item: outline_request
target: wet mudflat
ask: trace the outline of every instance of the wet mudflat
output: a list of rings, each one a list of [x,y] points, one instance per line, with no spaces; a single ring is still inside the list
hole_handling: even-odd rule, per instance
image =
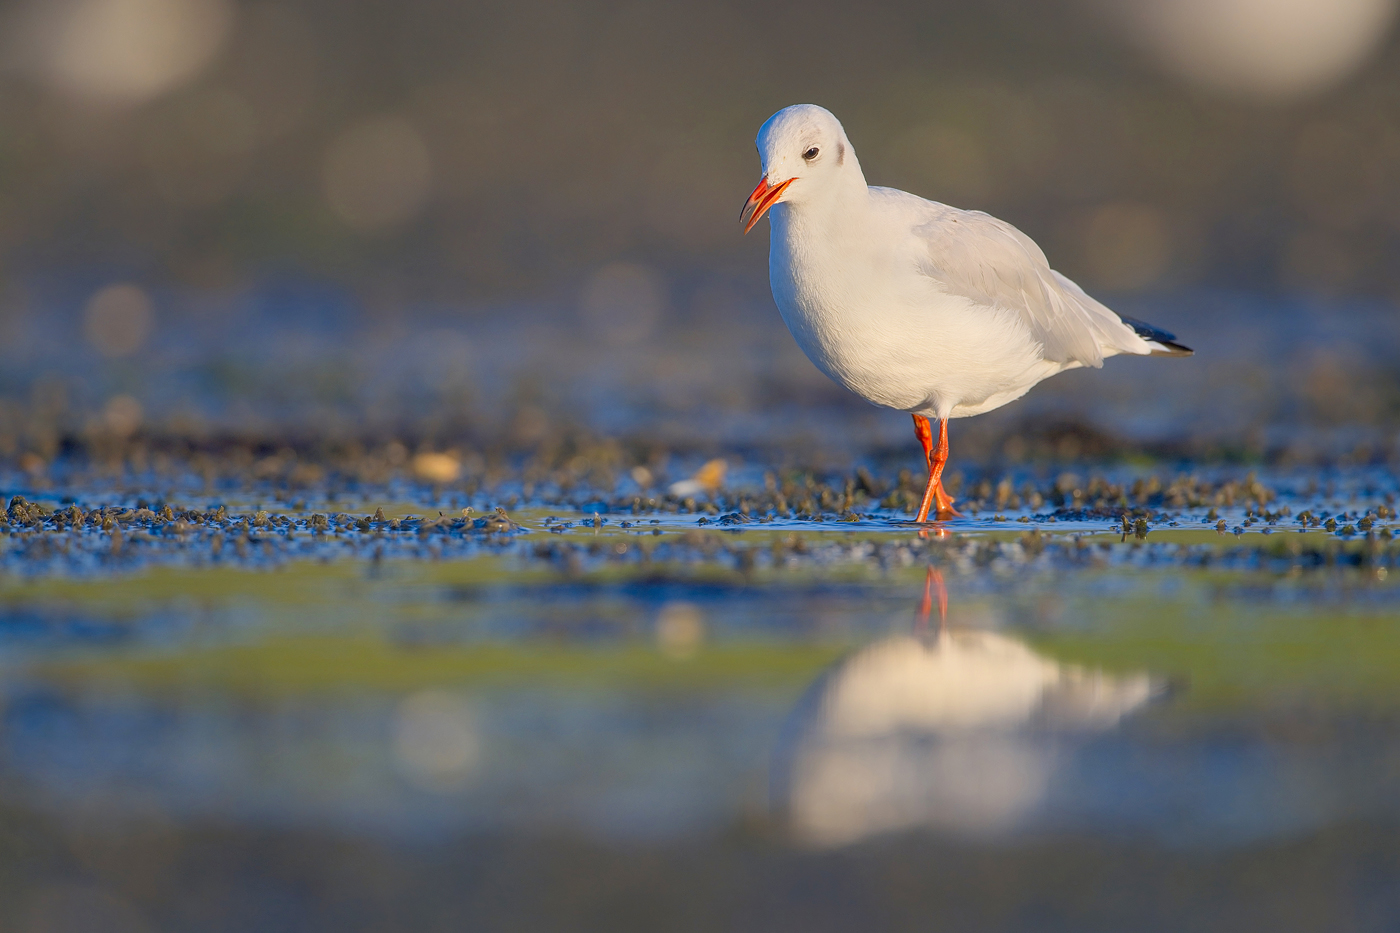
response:
[[[1394,476],[1385,469],[1159,471],[1121,467],[969,479],[958,497],[968,518],[922,529],[907,522],[908,476],[737,467],[723,483],[644,487],[641,474],[567,484],[553,474],[434,484],[421,479],[221,483],[184,476],[11,478],[0,544],[0,922],[14,929],[610,929],[925,929],[1385,929],[1400,912],[1400,793],[1400,547]]]

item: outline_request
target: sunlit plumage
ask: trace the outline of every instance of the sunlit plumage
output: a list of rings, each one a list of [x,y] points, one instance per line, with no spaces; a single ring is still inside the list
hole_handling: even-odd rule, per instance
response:
[[[854,151],[840,123],[825,108],[797,104],[778,112],[761,127],[757,141],[764,175],[741,216],[750,229],[766,211],[771,220],[770,281],[777,307],[802,350],[830,378],[871,403],[912,413],[929,462],[930,480],[917,520],[924,521],[935,503],[940,518],[957,514],[940,483],[947,456],[946,420],[984,413],[1019,398],[1040,381],[1070,368],[1101,366],[1104,358],[1118,354],[1189,355],[1172,335],[1116,314],[1050,267],[1041,249],[1016,227],[981,212],[961,210],[895,189],[868,186]],[[937,441],[926,418],[940,422]]]

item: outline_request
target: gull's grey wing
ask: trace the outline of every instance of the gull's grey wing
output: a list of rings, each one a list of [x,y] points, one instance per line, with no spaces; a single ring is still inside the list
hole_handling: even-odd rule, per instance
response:
[[[927,201],[933,211],[913,231],[927,242],[927,273],[950,292],[980,303],[1022,314],[1035,339],[1042,344],[1046,360],[1099,368],[1105,355],[1117,352],[1146,353],[1150,348],[1116,313],[1087,295],[1074,282],[1051,269],[1044,254],[1031,239],[1012,225],[979,211],[964,211]]]

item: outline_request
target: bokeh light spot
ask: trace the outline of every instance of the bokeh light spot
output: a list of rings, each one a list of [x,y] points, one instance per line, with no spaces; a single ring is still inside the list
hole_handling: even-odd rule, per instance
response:
[[[105,427],[114,435],[125,438],[134,434],[143,421],[143,409],[139,401],[129,395],[117,395],[108,400],[103,410],[102,420]]]
[[[446,791],[460,787],[480,765],[482,749],[475,711],[467,699],[449,691],[430,689],[412,694],[399,704],[394,727],[393,747],[396,762],[406,778],[427,789]]]
[[[88,342],[104,356],[119,357],[132,354],[143,346],[150,335],[154,322],[153,304],[145,290],[128,282],[106,286],[91,297],[84,310],[84,335]]]
[[[350,127],[334,140],[326,154],[323,169],[323,192],[329,206],[342,221],[355,230],[369,232],[399,225],[415,217],[425,205],[432,181],[431,158],[422,137],[409,121],[394,115],[366,119]]]
[[[411,466],[414,474],[420,480],[439,484],[456,481],[461,473],[461,460],[454,452],[441,452],[423,451],[414,456]]]
[[[613,345],[631,345],[643,342],[652,334],[666,308],[667,300],[665,284],[660,275],[647,267],[631,263],[619,262],[607,265],[596,272],[584,286],[580,299],[581,316],[587,328],[604,342]]]
[[[139,104],[180,86],[203,70],[215,57],[229,33],[233,19],[233,6],[226,0],[36,0],[20,20],[11,54],[32,67],[51,87],[101,103]]]
[[[1396,12],[1397,0],[1098,0],[1135,40],[1171,72],[1195,84],[1233,96],[1279,102],[1320,92],[1345,79],[1370,58],[1387,34]]]
[[[681,659],[693,656],[704,641],[705,626],[703,613],[698,606],[689,602],[673,601],[661,606],[656,623],[656,643],[662,653],[672,658]]]

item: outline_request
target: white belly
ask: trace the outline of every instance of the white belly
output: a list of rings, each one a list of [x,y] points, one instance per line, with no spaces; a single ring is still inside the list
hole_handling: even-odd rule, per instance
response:
[[[787,326],[808,358],[829,378],[875,405],[941,418],[964,417],[984,412],[1018,398],[1036,383],[1064,367],[1042,360],[1038,345],[1012,314],[941,292],[931,278],[891,272],[882,276],[874,263],[854,263],[855,273],[833,257],[789,256],[775,237],[770,260],[770,278],[775,301]]]

